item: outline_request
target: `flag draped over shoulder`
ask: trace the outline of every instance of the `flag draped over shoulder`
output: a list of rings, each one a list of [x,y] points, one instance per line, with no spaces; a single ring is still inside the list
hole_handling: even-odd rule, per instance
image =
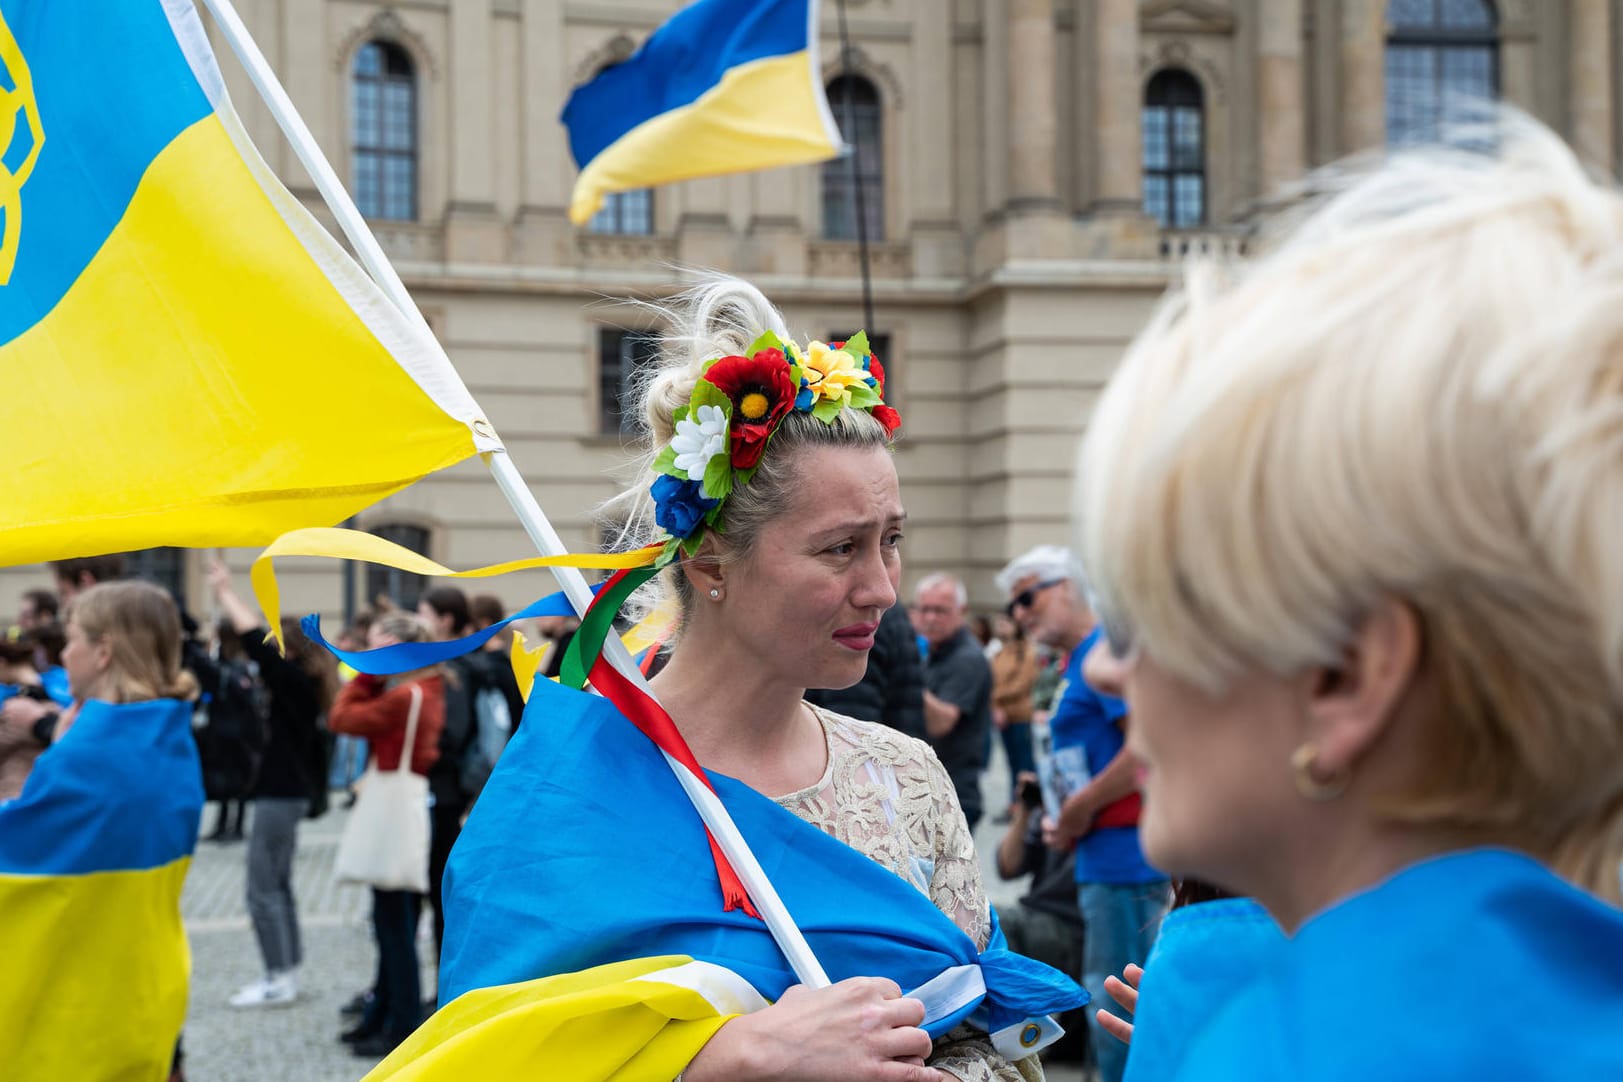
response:
[[[191,0],[0,0],[0,354],[1,508],[0,565],[158,545],[259,545],[294,527],[334,522],[435,470],[499,445],[443,353],[408,320],[271,174],[234,113]]]
[[[580,175],[569,207],[571,220],[582,225],[599,209],[605,194],[695,178],[825,160],[838,154],[844,145],[827,105],[817,56],[818,0],[695,0],[658,29],[630,59],[607,68],[572,94],[562,116]]]
[[[570,1079],[672,1078],[726,1018],[777,997],[797,980],[761,920],[723,908],[702,825],[658,749],[607,700],[538,680],[520,725],[458,841],[445,880],[447,927],[440,972],[441,1010],[372,1078],[500,1077],[521,1040],[531,1066],[568,1064]],[[711,773],[718,794],[830,978],[887,976],[926,1004],[925,1028],[938,1037],[966,1018],[994,1035],[1003,1054],[1019,1057],[1047,1042],[1055,1030],[1045,1016],[1086,1002],[1086,993],[1058,971],[1006,950],[999,933],[984,952],[915,886],[733,779]],[[600,996],[609,1014],[594,1012],[590,996]]]
[[[10,1081],[165,1078],[186,1011],[190,958],[178,901],[191,858],[204,797],[188,704],[164,699],[124,706],[89,700],[66,735],[39,757],[20,797],[0,804],[0,1028],[0,1076]]]

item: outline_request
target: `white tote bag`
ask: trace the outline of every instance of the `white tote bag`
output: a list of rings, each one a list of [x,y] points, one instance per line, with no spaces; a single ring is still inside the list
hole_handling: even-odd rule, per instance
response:
[[[355,883],[385,890],[428,891],[429,819],[427,779],[410,769],[423,694],[421,687],[413,683],[405,739],[398,767],[392,771],[379,770],[375,758],[359,784],[359,794],[343,831],[335,861],[335,876],[340,883]]]

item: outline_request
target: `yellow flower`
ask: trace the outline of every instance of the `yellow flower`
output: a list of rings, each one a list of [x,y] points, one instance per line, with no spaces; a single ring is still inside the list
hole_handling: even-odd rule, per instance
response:
[[[816,398],[849,404],[852,386],[865,381],[866,373],[858,366],[855,357],[843,350],[833,350],[824,342],[814,341],[808,345],[802,365],[802,375]]]

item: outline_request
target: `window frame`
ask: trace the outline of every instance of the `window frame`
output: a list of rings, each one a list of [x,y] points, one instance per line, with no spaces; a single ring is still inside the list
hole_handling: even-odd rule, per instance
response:
[[[368,564],[365,570],[363,607],[372,607],[380,593],[387,594],[401,610],[414,613],[421,596],[428,589],[429,577],[377,564]],[[432,556],[433,530],[420,522],[393,520],[386,520],[367,526],[367,532],[425,556]]]
[[[858,190],[862,192],[861,209],[869,244],[885,240],[885,122],[883,97],[873,80],[855,71],[837,74],[824,85],[830,112],[851,152],[822,164],[819,183],[822,239],[833,241],[856,241],[862,238],[858,226]],[[835,95],[837,87],[859,90],[870,100],[857,100],[850,103],[852,133],[845,132],[847,105]],[[830,209],[843,197],[845,213],[836,215]]]
[[[357,48],[349,67],[351,170],[351,187],[362,216],[372,221],[418,221],[420,216],[421,106],[418,66],[408,50],[398,43],[385,38],[373,38]],[[406,88],[406,148],[389,146],[387,104],[390,86]],[[363,86],[376,87],[375,132],[364,134],[376,136],[376,144],[363,141],[361,94]],[[402,200],[395,201],[389,165],[404,163],[408,188]],[[361,72],[363,57],[374,48],[381,53],[378,73]],[[362,175],[374,172],[375,197],[370,197]],[[404,71],[390,72],[390,60],[400,60]]]
[[[655,232],[655,219],[654,192],[651,187],[621,192],[608,193],[601,208],[586,223],[585,230],[588,234],[606,236],[652,236]],[[630,222],[631,215],[640,208],[639,221]]]
[[[1486,56],[1488,101],[1498,101],[1502,94],[1502,14],[1493,0],[1478,0],[1490,20],[1485,27],[1444,26],[1441,0],[1428,0],[1433,17],[1429,26],[1416,23],[1399,24],[1391,21],[1392,3],[1386,5],[1387,29],[1383,50],[1385,137],[1387,147],[1410,147],[1439,142],[1447,124],[1451,122],[1447,103],[1452,91],[1445,68],[1445,58],[1480,53]],[[1423,102],[1424,115],[1409,119],[1412,128],[1401,132],[1395,130],[1393,57],[1405,54],[1430,54],[1432,60],[1427,99]]]
[[[634,435],[638,419],[622,412],[622,405],[629,391],[634,387],[637,373],[642,366],[657,362],[660,337],[657,331],[644,328],[631,328],[615,326],[599,326],[597,334],[598,404],[598,419],[596,434],[600,436],[625,438]],[[627,342],[643,344],[644,351],[641,356],[627,352]],[[616,360],[612,367],[607,363],[611,352]],[[632,369],[628,372],[623,367],[629,358]]]
[[[1184,230],[1205,228],[1209,222],[1210,208],[1207,160],[1208,148],[1205,89],[1196,75],[1185,67],[1173,65],[1159,68],[1146,80],[1141,107],[1141,207],[1145,214],[1158,222],[1163,229]],[[1195,117],[1195,167],[1181,162],[1179,158],[1178,120],[1190,113]],[[1151,165],[1150,120],[1152,110],[1165,113],[1165,165]],[[1198,210],[1191,221],[1180,214],[1179,180],[1198,180]],[[1164,193],[1158,200],[1152,198],[1152,179],[1164,182]],[[1159,202],[1161,206],[1152,208],[1152,202]]]

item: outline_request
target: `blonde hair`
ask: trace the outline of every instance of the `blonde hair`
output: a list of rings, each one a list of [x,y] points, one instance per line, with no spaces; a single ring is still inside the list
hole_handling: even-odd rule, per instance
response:
[[[1425,663],[1439,686],[1435,734],[1413,792],[1391,794],[1386,814],[1532,850],[1573,880],[1616,899],[1623,848],[1623,197],[1589,177],[1559,139],[1527,119],[1504,117],[1497,159],[1438,150],[1401,156],[1362,176],[1345,171],[1324,178],[1333,191],[1280,247],[1228,283],[1217,268],[1197,265],[1128,352],[1090,422],[1077,473],[1082,552],[1106,619],[1131,624],[1143,649],[1168,670],[1212,692],[1251,663],[1283,675],[1335,663],[1364,616],[1384,597],[1404,600],[1423,623]]]
[[[629,486],[600,510],[601,517],[618,531],[613,547],[620,549],[649,544],[664,534],[655,523],[650,488],[654,456],[674,437],[674,411],[687,405],[707,362],[721,356],[742,354],[768,329],[787,342],[793,340],[780,313],[752,284],[725,275],[710,275],[694,288],[676,297],[668,307],[648,306],[666,326],[657,363],[650,365],[634,392],[638,432],[646,447],[634,466]],[[718,559],[728,563],[748,556],[763,526],[778,517],[794,492],[794,460],[801,449],[818,446],[883,447],[890,443],[884,428],[864,410],[844,409],[829,424],[797,410],[783,417],[750,483],[734,489],[719,520]],[[693,598],[677,561],[636,598],[632,608],[642,615],[673,604],[684,617]]]
[[[372,623],[371,628],[380,634],[388,635],[403,643],[427,642],[430,638],[430,629],[416,614],[400,611],[388,613],[378,618]]]
[[[167,593],[153,584],[138,580],[96,584],[78,595],[71,604],[70,617],[88,641],[109,646],[109,665],[99,686],[100,697],[113,703],[130,703],[162,698],[192,699],[198,691],[194,675],[181,669],[181,628],[177,608]]]

